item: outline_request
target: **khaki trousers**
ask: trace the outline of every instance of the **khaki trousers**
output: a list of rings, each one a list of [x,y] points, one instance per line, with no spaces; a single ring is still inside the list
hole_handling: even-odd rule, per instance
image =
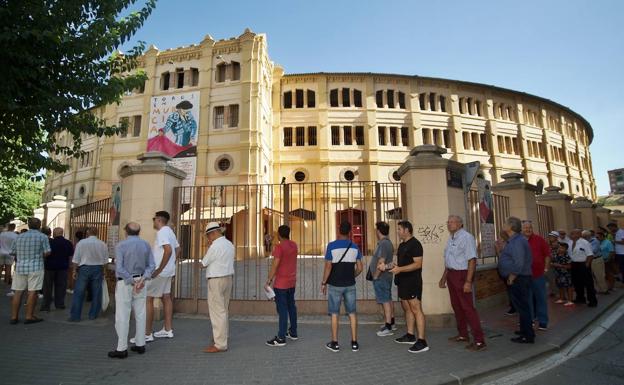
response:
[[[597,293],[598,292],[602,292],[602,293],[606,292],[608,288],[605,278],[605,265],[603,257],[595,257],[592,261],[591,268],[593,275],[594,280]]]
[[[207,296],[209,315],[211,321],[214,343],[215,347],[221,350],[227,350],[228,331],[229,327],[228,320],[228,311],[232,287],[232,276],[212,278],[207,280],[208,291]]]
[[[146,288],[144,287],[137,293],[134,292],[134,286],[127,284],[122,280],[118,280],[116,285],[115,296],[115,304],[116,308],[115,317],[115,327],[118,337],[117,351],[122,351],[127,350],[128,344],[128,335],[131,310],[134,310],[135,316],[135,326],[136,332],[135,336],[136,342],[136,346],[145,346],[146,310]],[[137,277],[135,281],[140,280]]]

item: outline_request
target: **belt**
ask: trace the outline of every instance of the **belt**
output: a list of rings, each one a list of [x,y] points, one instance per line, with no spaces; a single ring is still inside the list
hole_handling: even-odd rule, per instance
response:
[[[445,268],[449,271],[458,272],[467,271],[467,269],[464,269],[460,270],[449,268]]]
[[[138,278],[142,277],[142,275],[132,275],[132,278]],[[118,277],[117,280],[120,281],[124,280],[124,278]]]
[[[233,276],[231,275],[225,275],[227,276],[211,277],[207,277],[207,280],[221,278],[225,278]]]

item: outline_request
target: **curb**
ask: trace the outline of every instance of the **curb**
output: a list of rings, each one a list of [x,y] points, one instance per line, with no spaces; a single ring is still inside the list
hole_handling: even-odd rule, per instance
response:
[[[478,383],[485,378],[516,368],[522,367],[547,357],[565,350],[582,335],[586,333],[591,327],[595,323],[606,314],[618,306],[624,303],[624,292],[622,292],[617,299],[595,314],[595,316],[580,329],[568,337],[559,347],[552,344],[547,345],[543,345],[543,348],[527,357],[512,363],[505,365],[501,365],[491,369],[487,369],[477,373],[468,374],[464,376],[453,373],[448,374],[455,379],[434,383],[438,385],[462,385]]]

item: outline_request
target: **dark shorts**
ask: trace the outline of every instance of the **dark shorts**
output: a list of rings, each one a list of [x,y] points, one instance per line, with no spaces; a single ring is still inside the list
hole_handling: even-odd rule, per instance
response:
[[[408,279],[401,279],[397,286],[398,290],[398,295],[399,299],[404,300],[416,299],[421,300],[422,298],[422,286],[423,288],[422,278],[418,277]]]

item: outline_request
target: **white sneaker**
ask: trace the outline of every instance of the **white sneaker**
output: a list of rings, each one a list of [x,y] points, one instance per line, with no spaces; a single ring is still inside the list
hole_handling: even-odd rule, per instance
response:
[[[38,299],[43,299],[44,298],[43,294],[38,294]]]
[[[376,335],[380,337],[389,336],[393,335],[394,333],[391,328],[387,328],[384,324],[384,327],[378,331],[377,331]]]
[[[168,331],[163,328],[162,330],[158,331],[153,333],[153,336],[157,338],[172,338],[174,337],[173,330]]]
[[[67,289],[66,292],[70,294],[73,294],[75,292],[71,289]]]
[[[151,334],[147,335],[145,335],[145,342],[153,342],[154,340],[154,336]],[[130,338],[130,343],[134,344],[136,343],[136,339],[133,337],[134,338]]]
[[[5,295],[8,297],[12,297],[16,294],[12,291],[9,292]]]

